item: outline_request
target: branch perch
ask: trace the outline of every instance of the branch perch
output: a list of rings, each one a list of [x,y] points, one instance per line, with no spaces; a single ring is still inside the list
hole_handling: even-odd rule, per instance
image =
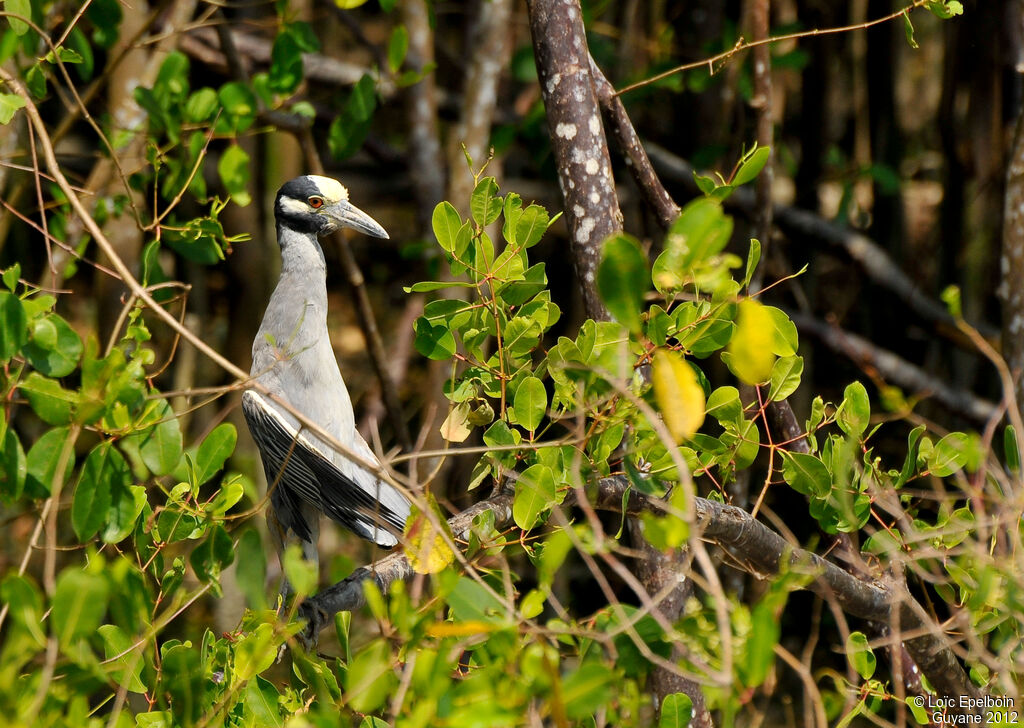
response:
[[[940,695],[981,697],[981,693],[969,680],[940,628],[929,620],[924,609],[900,585],[860,579],[815,553],[796,547],[741,509],[702,498],[696,498],[693,505],[700,537],[727,550],[737,565],[757,578],[766,579],[785,571],[797,571],[814,577],[804,588],[834,601],[849,615],[888,624],[898,623],[901,634],[911,635],[903,642],[912,658]],[[300,638],[306,646],[315,645],[319,633],[339,611],[353,611],[365,605],[363,581],[371,577],[384,594],[393,581],[411,578],[413,571],[404,553],[397,551],[372,565],[360,567],[352,575],[303,602],[298,609],[299,617],[308,621]],[[665,503],[633,490],[623,476],[601,479],[587,494],[592,506],[600,510],[622,512],[625,498],[625,512],[633,517],[645,512],[667,513]],[[466,539],[476,517],[486,511],[493,512],[495,528],[501,529],[512,523],[512,494],[504,493],[478,503],[448,520],[456,539]],[[563,505],[567,507],[575,503],[577,490],[569,492]],[[958,705],[951,709],[974,716],[979,714]]]

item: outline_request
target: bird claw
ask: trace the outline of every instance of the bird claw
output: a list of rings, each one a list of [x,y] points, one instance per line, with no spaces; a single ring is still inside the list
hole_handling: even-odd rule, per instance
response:
[[[316,604],[315,597],[302,602],[297,609],[297,617],[306,621],[306,626],[295,636],[306,652],[311,652],[316,649],[320,632],[328,622],[329,617],[325,611]]]

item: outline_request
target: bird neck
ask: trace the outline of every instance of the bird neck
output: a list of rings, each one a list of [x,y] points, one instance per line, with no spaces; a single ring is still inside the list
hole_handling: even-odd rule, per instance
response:
[[[278,225],[278,239],[280,244],[282,259],[282,279],[287,275],[297,275],[310,283],[317,281],[325,281],[326,273],[326,265],[323,251],[315,234],[302,232]]]
[[[281,246],[282,266],[279,280],[271,297],[264,320],[279,328],[275,336],[286,332],[290,340],[302,349],[317,341],[326,328],[327,295],[326,288],[326,271],[323,253],[315,235],[303,233],[291,229],[279,227],[278,234]]]

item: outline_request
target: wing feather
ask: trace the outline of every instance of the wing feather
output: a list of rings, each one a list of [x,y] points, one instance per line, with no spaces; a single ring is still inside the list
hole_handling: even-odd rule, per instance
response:
[[[394,546],[398,539],[387,528],[402,532],[408,511],[400,513],[382,503],[367,489],[342,472],[323,451],[301,433],[257,392],[250,390],[243,393],[243,413],[261,454],[268,483],[272,489],[271,498],[279,521],[305,540],[311,540],[311,530],[300,512],[296,498],[307,501],[336,521],[365,538],[383,546]],[[380,483],[378,489],[388,493],[390,503],[406,501],[390,484]],[[394,501],[395,493],[402,501]]]

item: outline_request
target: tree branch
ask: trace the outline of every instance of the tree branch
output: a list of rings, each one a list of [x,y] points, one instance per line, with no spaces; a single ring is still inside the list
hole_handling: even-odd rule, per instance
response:
[[[396,88],[391,80],[366,67],[332,58],[319,53],[303,53],[302,57],[304,78],[311,81],[339,86],[351,86],[358,82],[365,73],[374,76],[378,93],[384,98],[389,98],[395,94]],[[186,53],[226,72],[231,71],[229,58],[219,50],[222,46],[217,31],[211,28],[198,28],[180,36],[179,47]],[[268,65],[271,61],[272,41],[264,38],[232,29],[227,32],[240,57],[253,64]]]
[[[834,601],[849,615],[890,625],[897,623],[909,654],[940,695],[980,697],[980,692],[968,679],[940,628],[927,617],[923,608],[900,585],[860,579],[820,556],[795,546],[739,508],[697,497],[693,505],[700,537],[727,550],[738,566],[759,579],[767,579],[784,572],[797,572],[814,577],[803,588]],[[307,646],[315,645],[318,634],[339,611],[353,611],[365,605],[363,581],[372,577],[381,591],[386,593],[391,582],[412,577],[413,571],[405,554],[397,550],[371,566],[360,567],[352,575],[301,603],[297,614],[308,623],[300,638]],[[668,514],[667,505],[632,488],[624,476],[606,477],[587,490],[588,501],[597,509],[621,513],[633,516],[648,513]],[[475,518],[486,511],[492,511],[496,530],[512,524],[512,494],[504,493],[478,503],[447,521],[456,539],[467,539]],[[562,507],[573,506],[580,488],[569,491]],[[953,711],[973,715],[978,714],[956,705]]]
[[[591,56],[590,65],[596,94],[604,115],[605,122],[621,153],[626,161],[626,165],[645,200],[656,215],[662,228],[667,229],[679,215],[680,208],[665,188],[656,173],[622,102],[616,94],[614,88],[604,75]]]
[[[601,254],[601,243],[610,235],[621,230],[622,220],[591,73],[580,3],[549,0],[528,0],[527,5],[540,84],[561,188],[575,266],[583,295],[587,316],[596,320],[606,320],[610,317],[597,292],[596,274]]]
[[[834,224],[813,213],[786,205],[773,206],[773,218],[776,226],[792,238],[810,239],[824,242],[843,251],[858,264],[875,283],[891,291],[924,320],[937,324],[942,331],[958,342],[963,342],[964,338],[957,330],[956,323],[945,307],[928,296],[912,281],[877,243],[861,234]],[[655,168],[664,178],[680,184],[693,194],[700,194],[694,179],[695,169],[688,162],[656,144],[646,143],[646,149]],[[740,187],[723,204],[751,218],[756,214],[756,200],[752,190]],[[989,339],[999,335],[991,326],[981,326],[977,329]]]
[[[953,388],[911,363],[861,337],[807,315],[791,313],[791,318],[800,330],[813,335],[833,350],[848,357],[860,366],[876,370],[883,378],[918,393],[926,394],[950,410],[979,422],[986,422],[1001,415],[998,408],[994,403],[979,397],[968,391]]]

